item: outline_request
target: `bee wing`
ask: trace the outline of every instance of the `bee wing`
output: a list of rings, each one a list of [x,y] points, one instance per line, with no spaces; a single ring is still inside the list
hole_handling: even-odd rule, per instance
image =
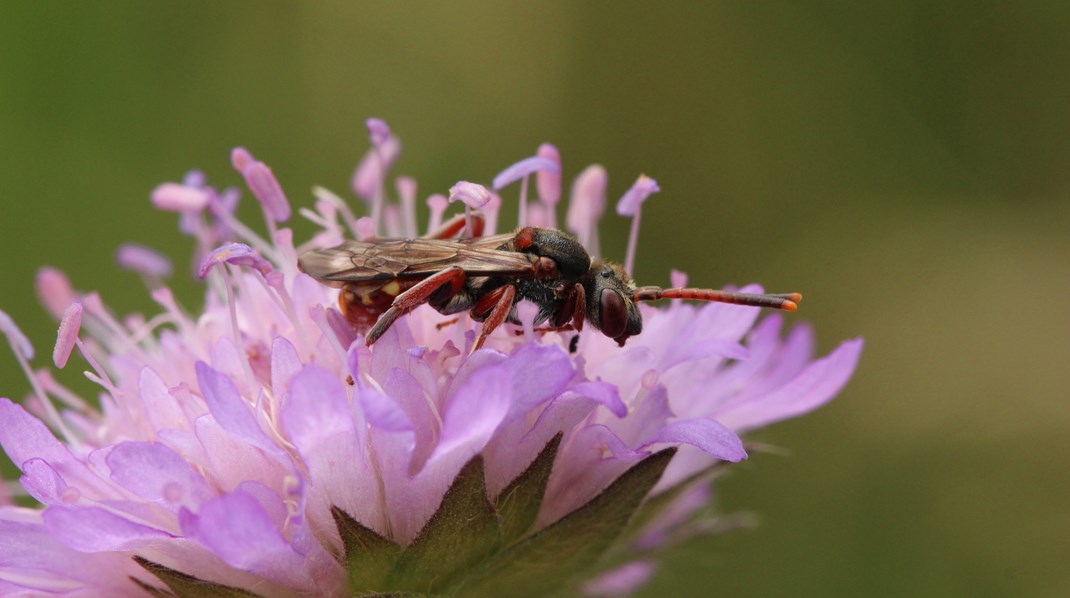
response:
[[[373,282],[397,279],[420,279],[452,266],[460,266],[470,276],[488,276],[497,275],[530,276],[534,273],[531,257],[521,253],[495,249],[510,240],[513,235],[500,235],[492,237],[453,239],[383,239],[371,241],[348,241],[332,248],[309,251],[300,257],[299,266],[301,270],[324,282]]]

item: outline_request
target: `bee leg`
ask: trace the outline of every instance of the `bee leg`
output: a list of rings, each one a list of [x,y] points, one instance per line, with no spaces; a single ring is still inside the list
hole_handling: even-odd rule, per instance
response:
[[[437,229],[429,234],[427,238],[440,239],[449,239],[458,236],[465,228],[467,222],[465,214],[459,214],[443,224]],[[483,236],[485,225],[485,217],[480,213],[477,212],[472,214],[473,231],[472,236],[477,237]]]
[[[449,292],[447,296],[455,295],[463,288],[466,278],[464,270],[457,265],[443,270],[423,280],[397,296],[390,306],[378,319],[375,324],[369,331],[364,343],[370,347],[399,317],[425,303],[437,292],[445,287]]]
[[[586,313],[586,295],[585,290],[582,284],[576,282],[575,287],[576,304],[572,320],[572,324],[577,332],[582,331],[584,321]]]
[[[581,331],[583,325],[586,308],[586,300],[584,287],[579,283],[575,283],[569,292],[561,306],[553,316],[551,321],[554,327],[559,328],[565,327],[571,320],[572,326],[576,331]]]
[[[488,335],[505,321],[513,305],[516,294],[516,287],[512,285],[505,285],[490,292],[481,298],[472,311],[473,315],[479,317],[487,314],[480,332],[472,349],[473,353],[482,347]]]

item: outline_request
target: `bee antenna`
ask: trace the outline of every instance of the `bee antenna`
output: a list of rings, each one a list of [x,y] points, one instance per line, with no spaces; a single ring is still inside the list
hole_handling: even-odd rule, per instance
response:
[[[653,286],[637,288],[632,297],[632,301],[654,301],[662,299],[680,299],[726,303],[777,309],[795,312],[802,297],[801,293],[771,294],[763,294],[741,293],[709,289],[687,288],[678,288],[664,289]]]

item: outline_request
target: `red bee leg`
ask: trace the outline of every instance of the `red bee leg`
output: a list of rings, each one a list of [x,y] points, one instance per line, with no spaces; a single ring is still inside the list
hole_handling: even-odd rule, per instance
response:
[[[466,228],[466,217],[463,213],[450,219],[433,232],[428,235],[428,238],[439,239],[449,239],[457,236]],[[478,237],[483,236],[485,225],[485,219],[483,215],[479,213],[472,213],[473,229],[472,237]]]
[[[401,316],[428,301],[432,295],[444,287],[449,287],[449,296],[455,295],[463,288],[466,278],[465,272],[461,267],[453,266],[428,277],[402,293],[395,298],[390,308],[382,314],[368,333],[364,344],[370,346]]]
[[[574,294],[576,302],[572,318],[572,322],[573,328],[578,332],[582,331],[584,321],[586,312],[586,301],[585,288],[579,283],[574,284]]]
[[[578,331],[582,330],[586,308],[585,288],[579,283],[575,283],[569,292],[561,306],[552,318],[551,322],[554,328],[563,329],[571,320],[572,328]]]
[[[484,321],[480,332],[472,349],[473,353],[482,347],[488,335],[505,321],[513,305],[516,294],[516,287],[512,285],[507,285],[496,289],[481,298],[472,311],[473,315],[478,317],[490,312]]]

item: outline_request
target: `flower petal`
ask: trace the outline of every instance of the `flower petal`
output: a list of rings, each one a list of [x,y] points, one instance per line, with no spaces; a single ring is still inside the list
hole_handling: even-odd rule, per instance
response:
[[[795,378],[775,391],[749,401],[738,404],[717,415],[718,419],[726,425],[740,432],[805,413],[822,405],[838,393],[847,383],[854,371],[861,353],[863,342],[860,338],[843,343],[829,355],[810,364]]]
[[[140,497],[177,511],[178,507],[185,506],[192,508],[216,494],[201,474],[197,473],[181,455],[160,443],[127,441],[116,445],[106,456],[106,463],[111,471],[110,478],[124,488]]]
[[[67,546],[81,552],[102,552],[130,550],[143,545],[149,541],[171,537],[166,532],[128,520],[102,508],[75,506],[52,506],[44,511],[43,516],[44,524],[52,536]]]
[[[664,427],[652,438],[647,441],[641,448],[661,443],[680,444],[689,444],[697,447],[719,459],[734,462],[740,461],[748,457],[740,439],[733,431],[713,419],[689,419],[675,421]]]

